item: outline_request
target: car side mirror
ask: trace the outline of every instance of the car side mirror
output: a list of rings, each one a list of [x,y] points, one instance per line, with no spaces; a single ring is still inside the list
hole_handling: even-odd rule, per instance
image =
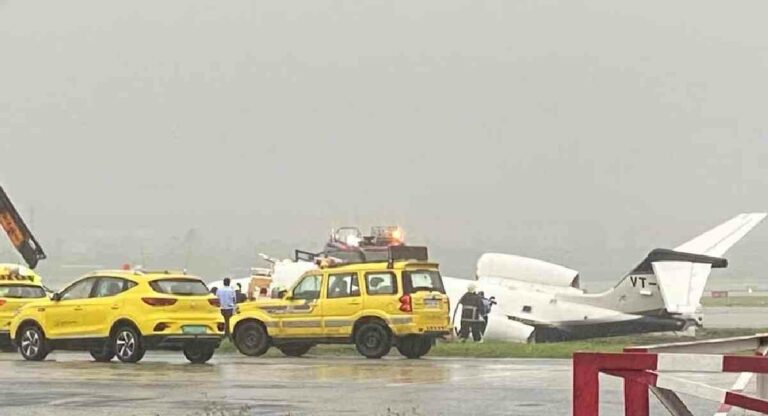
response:
[[[56,292],[51,295],[51,300],[57,302],[61,300],[61,294],[58,292]]]

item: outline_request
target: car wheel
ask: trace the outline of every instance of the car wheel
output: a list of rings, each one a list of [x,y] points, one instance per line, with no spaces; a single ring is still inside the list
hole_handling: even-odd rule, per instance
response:
[[[431,350],[432,344],[432,339],[426,336],[410,335],[398,340],[397,348],[400,354],[410,359],[416,359],[426,355]]]
[[[389,353],[392,345],[392,338],[387,328],[379,323],[370,322],[362,325],[355,333],[355,343],[357,351],[362,355],[368,358],[376,359],[380,358]]]
[[[129,326],[123,326],[116,331],[113,338],[113,349],[116,353],[116,357],[122,362],[129,363],[134,363],[139,361],[143,358],[145,351],[141,341],[141,337],[137,330]]]
[[[431,349],[433,346],[434,340],[428,337],[423,337],[422,341],[419,346],[417,353],[419,357],[421,357],[427,354],[431,351]]]
[[[28,326],[23,329],[21,335],[19,344],[20,346],[19,350],[24,359],[32,361],[40,361],[44,360],[48,353],[47,345],[43,332],[36,326]]]
[[[184,348],[183,351],[184,356],[193,364],[201,364],[205,363],[213,357],[215,350],[215,348],[208,346],[195,345],[191,345]]]
[[[284,355],[291,357],[298,357],[302,356],[308,352],[313,346],[312,344],[300,343],[293,343],[276,346]]]
[[[416,335],[409,335],[399,339],[397,342],[396,348],[400,354],[408,358],[418,358],[416,351],[418,342],[420,337]]]
[[[108,362],[112,360],[115,355],[115,351],[113,350],[110,342],[105,342],[103,345],[91,347],[89,351],[93,359],[97,362]]]
[[[268,335],[263,326],[255,322],[249,322],[241,325],[235,330],[234,339],[235,346],[242,354],[250,356],[261,356],[270,348]]]

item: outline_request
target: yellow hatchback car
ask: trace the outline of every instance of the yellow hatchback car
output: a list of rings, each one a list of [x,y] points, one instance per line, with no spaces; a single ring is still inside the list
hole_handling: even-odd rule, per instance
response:
[[[46,298],[46,293],[42,284],[40,277],[30,269],[19,265],[11,264],[0,264],[0,350],[7,351],[14,351],[9,333],[10,323],[13,317],[22,306],[34,301]]]
[[[214,298],[199,278],[176,272],[147,272],[119,270],[94,272],[81,278],[48,299],[33,302],[21,308],[11,322],[10,335],[24,359],[37,361],[42,360],[54,349],[88,351],[96,361],[109,361],[115,356],[122,362],[137,362],[142,359],[146,351],[151,349],[180,350],[191,363],[203,363],[209,360],[220,343],[224,326]]]
[[[437,264],[423,261],[381,261],[383,262],[356,263],[318,269],[304,273],[282,299],[247,302],[239,305],[240,311],[232,320],[235,347],[242,353],[251,356],[263,355],[272,345],[288,356],[301,356],[319,343],[354,344],[358,352],[367,358],[379,358],[387,354],[394,345],[402,355],[411,358],[419,358],[429,352],[435,339],[450,334],[449,305]]]

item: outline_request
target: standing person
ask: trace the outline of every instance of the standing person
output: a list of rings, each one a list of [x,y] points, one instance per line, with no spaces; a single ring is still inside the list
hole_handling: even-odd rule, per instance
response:
[[[495,297],[491,296],[490,298],[486,298],[484,292],[480,290],[479,295],[482,300],[483,306],[482,311],[480,315],[483,320],[481,331],[483,338],[487,328],[489,316],[492,306],[496,304]]]
[[[217,290],[216,295],[219,301],[221,314],[224,318],[225,328],[225,336],[231,340],[230,323],[230,319],[234,312],[236,305],[236,295],[234,290],[230,287],[231,279],[226,277],[223,281],[223,286]]]
[[[459,336],[462,342],[466,342],[471,331],[474,342],[478,342],[482,341],[482,334],[481,332],[483,321],[480,316],[480,313],[484,308],[481,296],[476,293],[476,284],[470,283],[467,288],[467,291],[458,302],[462,306],[461,321]]]
[[[236,283],[237,288],[235,292],[236,298],[236,302],[238,303],[242,303],[246,301],[247,300],[247,296],[242,291],[242,287],[241,283]]]

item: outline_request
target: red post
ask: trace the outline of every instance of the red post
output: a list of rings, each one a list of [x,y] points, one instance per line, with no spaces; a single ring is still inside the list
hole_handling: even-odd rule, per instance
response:
[[[624,398],[625,416],[649,416],[649,389],[647,385],[633,381],[629,379],[624,379]]]
[[[599,370],[595,363],[594,355],[589,353],[577,353],[573,353],[573,416],[599,416]]]

